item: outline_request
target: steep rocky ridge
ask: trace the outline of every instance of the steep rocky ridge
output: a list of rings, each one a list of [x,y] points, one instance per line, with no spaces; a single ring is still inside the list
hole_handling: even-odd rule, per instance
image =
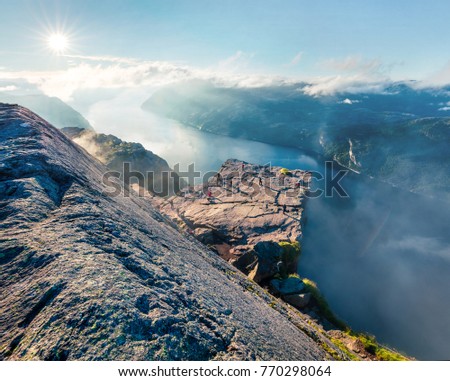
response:
[[[38,116],[23,107],[0,104],[0,312],[0,359],[83,360],[145,360],[149,359],[192,360],[225,359],[296,360],[314,360],[349,357],[302,314],[268,294],[196,240],[183,235],[145,200],[135,195],[112,197],[105,193],[110,189],[100,182],[107,168]]]
[[[139,172],[142,176],[144,188],[160,195],[168,195],[178,191],[180,186],[184,186],[185,182],[171,169],[166,161],[157,155],[143,147],[140,143],[126,142],[113,135],[109,135],[93,132],[95,131],[74,127],[66,127],[61,129],[65,135],[81,146],[104,164],[110,169],[119,173],[123,181],[130,183],[136,183],[140,180],[135,176],[130,176],[124,179],[124,165],[129,165],[128,169],[128,173],[134,173]],[[175,181],[165,182],[165,175],[170,180],[173,176]],[[167,188],[164,188],[162,184],[167,184]],[[174,190],[174,184],[178,185]],[[152,173],[151,177],[148,173]]]

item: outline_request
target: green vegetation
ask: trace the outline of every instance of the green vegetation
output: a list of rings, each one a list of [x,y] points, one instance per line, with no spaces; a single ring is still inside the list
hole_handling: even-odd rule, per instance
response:
[[[286,168],[282,168],[280,171],[280,173],[284,175],[290,176],[293,174]]]
[[[342,358],[337,351],[332,348],[326,343],[324,341],[320,341],[322,342],[319,342],[320,346],[329,354],[336,360],[340,361]]]
[[[273,278],[283,279],[289,277],[289,272],[292,272],[296,266],[297,260],[299,259],[301,252],[301,248],[299,242],[291,242],[283,241],[278,243],[282,249],[281,258],[282,265],[278,274]]]
[[[299,242],[287,242],[284,241],[279,243],[283,250],[282,257],[282,261],[287,264],[294,261],[298,260],[300,256],[301,252],[301,248]]]
[[[235,275],[236,273],[236,271],[231,270],[227,269],[224,271],[226,275],[230,277]]]
[[[406,357],[382,346],[376,341],[375,337],[365,334],[350,332],[350,335],[357,338],[362,342],[364,346],[366,351],[376,356],[378,360],[385,361],[403,361],[408,360]]]
[[[345,331],[349,330],[348,326],[341,320],[335,316],[328,304],[326,300],[321,293],[315,282],[306,278],[302,278],[305,285],[306,291],[310,293],[317,304],[321,314],[324,317],[331,323],[341,330]]]
[[[335,345],[343,352],[348,356],[350,360],[354,361],[358,361],[361,359],[357,356],[346,347],[344,343],[339,340],[334,338],[330,338],[331,342]]]

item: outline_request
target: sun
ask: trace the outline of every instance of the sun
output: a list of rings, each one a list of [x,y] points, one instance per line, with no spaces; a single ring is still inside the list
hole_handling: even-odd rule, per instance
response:
[[[66,36],[62,34],[58,33],[49,36],[47,41],[48,43],[49,48],[58,54],[63,54],[68,47],[68,40]]]

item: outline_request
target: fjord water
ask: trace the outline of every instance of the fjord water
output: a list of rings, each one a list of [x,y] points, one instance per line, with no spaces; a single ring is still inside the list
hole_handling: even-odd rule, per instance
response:
[[[442,201],[410,193],[352,173],[340,181],[350,198],[339,197],[308,199],[306,206],[302,254],[298,273],[317,282],[334,311],[354,329],[376,335],[379,341],[420,359],[450,359],[450,257],[448,228],[450,206]],[[111,133],[130,141],[138,141],[167,160],[171,166],[180,163],[180,169],[186,169],[191,162],[202,172],[217,170],[226,159],[235,158],[258,164],[270,163],[284,167],[324,171],[322,160],[295,149],[210,134],[144,112],[136,107],[132,111],[134,125],[124,131],[121,116],[110,109],[108,113],[99,112],[88,117],[95,120],[97,129],[101,132]]]

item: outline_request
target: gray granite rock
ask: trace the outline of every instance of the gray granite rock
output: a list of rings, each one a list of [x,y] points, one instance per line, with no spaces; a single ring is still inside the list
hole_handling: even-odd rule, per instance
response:
[[[288,303],[298,308],[302,308],[306,307],[309,303],[311,299],[311,295],[310,293],[307,293],[303,294],[284,295],[282,300],[284,300]]]

